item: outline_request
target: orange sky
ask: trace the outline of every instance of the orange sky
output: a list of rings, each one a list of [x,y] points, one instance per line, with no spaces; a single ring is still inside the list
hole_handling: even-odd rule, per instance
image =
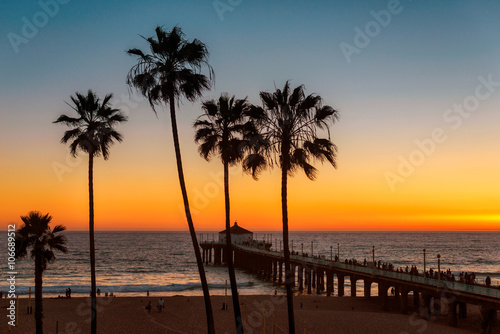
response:
[[[500,214],[497,203],[500,199],[500,155],[494,157],[489,154],[494,148],[494,142],[484,142],[479,147],[467,146],[467,140],[451,133],[449,141],[439,146],[438,150],[392,191],[383,174],[398,168],[398,154],[408,155],[414,150],[411,139],[407,145],[386,146],[383,154],[376,151],[379,144],[374,142],[350,141],[342,127],[351,127],[354,120],[347,116],[332,129],[340,129],[333,140],[339,145],[338,171],[327,165],[321,166],[318,180],[310,182],[301,172],[289,180],[289,206],[290,226],[291,230],[386,230],[499,229]],[[96,226],[97,230],[185,230],[186,226],[175,166],[169,126],[164,113],[158,121],[144,105],[144,112],[140,116],[148,120],[146,128],[134,130],[134,122],[139,114],[131,114],[129,123],[119,128],[125,135],[124,143],[113,146],[110,161],[98,159],[95,165],[95,206]],[[38,141],[26,143],[23,150],[7,149],[5,162],[0,168],[4,178],[0,204],[2,224],[20,223],[19,216],[33,210],[52,213],[55,222],[67,225],[70,230],[86,230],[88,223],[87,158],[84,154],[78,160],[69,156],[64,145],[57,143],[65,127],[52,125],[52,131]],[[216,160],[209,163],[199,157],[192,139],[192,130],[186,125],[181,127],[185,172],[194,220],[199,231],[223,229],[224,209],[221,164]],[[231,173],[232,220],[252,230],[279,230],[281,226],[280,185],[279,170],[265,171],[258,182],[243,174],[240,167],[233,167]]]

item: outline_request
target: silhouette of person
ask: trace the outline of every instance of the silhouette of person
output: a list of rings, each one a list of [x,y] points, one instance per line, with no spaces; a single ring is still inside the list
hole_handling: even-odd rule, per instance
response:
[[[164,307],[165,308],[164,302],[162,298],[160,298],[157,303],[157,306],[159,310],[160,313]]]

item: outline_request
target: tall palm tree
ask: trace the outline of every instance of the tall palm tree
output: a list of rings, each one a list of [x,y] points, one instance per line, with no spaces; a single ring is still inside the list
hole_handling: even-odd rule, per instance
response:
[[[260,171],[268,165],[277,165],[281,170],[281,193],[283,233],[286,286],[289,326],[289,333],[295,333],[293,305],[293,281],[294,277],[291,271],[290,262],[288,226],[287,191],[287,178],[301,168],[309,179],[314,180],[317,174],[317,169],[310,164],[312,160],[327,161],[335,167],[336,147],[330,140],[329,123],[334,123],[338,118],[338,112],[328,105],[322,106],[322,97],[312,94],[305,97],[303,85],[291,90],[288,80],[282,90],[278,89],[273,93],[261,92],[260,96],[264,108],[252,107],[252,116],[260,120],[258,124],[261,133],[267,141],[267,145],[260,148],[259,152],[248,155],[244,162],[244,167],[256,177]],[[327,131],[328,138],[318,138],[318,129]]]
[[[235,100],[234,96],[230,98],[228,94],[224,92],[217,101],[211,100],[203,102],[202,107],[205,113],[195,122],[194,126],[197,130],[195,136],[196,143],[199,144],[199,154],[208,161],[216,154],[220,158],[223,165],[224,174],[225,215],[227,260],[233,303],[233,307],[236,324],[237,333],[243,333],[243,326],[238,298],[237,285],[232,254],[233,254],[230,227],[230,208],[229,185],[229,166],[235,165],[243,159],[245,151],[250,145],[249,139],[256,131],[252,122],[248,120],[247,113],[249,109],[249,105],[245,99],[241,99]]]
[[[60,143],[66,143],[70,142],[70,151],[73,156],[77,155],[79,150],[89,155],[88,174],[89,196],[89,229],[90,251],[91,277],[91,333],[95,334],[97,329],[96,286],[95,251],[94,236],[94,208],[93,185],[93,162],[95,157],[103,156],[106,161],[109,158],[110,148],[115,141],[122,142],[122,135],[113,128],[117,124],[127,121],[127,117],[118,109],[115,109],[110,106],[110,101],[113,95],[108,93],[102,101],[92,90],[89,90],[86,96],[78,93],[71,97],[73,104],[69,106],[77,113],[77,117],[73,117],[65,115],[61,115],[54,123],[63,123],[72,129],[65,132]]]
[[[152,109],[156,113],[155,105],[169,106],[173,138],[180,186],[187,220],[195,254],[204,296],[207,321],[208,334],[215,332],[211,302],[204,268],[189,205],[183,170],[176,118],[176,105],[183,97],[192,102],[201,97],[203,91],[210,89],[214,72],[208,62],[209,54],[205,44],[196,39],[191,42],[187,40],[179,27],[175,27],[170,31],[165,31],[162,27],[158,26],[155,31],[157,37],[143,38],[148,42],[150,54],[135,48],[128,50],[127,54],[137,57],[137,64],[132,67],[127,76],[127,84],[147,98]],[[208,77],[201,72],[204,67],[208,68],[209,73]]]
[[[46,268],[48,263],[53,262],[56,258],[54,251],[59,251],[67,254],[66,237],[60,233],[67,229],[61,225],[56,225],[52,230],[49,225],[52,218],[49,214],[42,215],[40,212],[32,211],[25,216],[21,216],[24,225],[16,231],[15,242],[15,258],[21,258],[26,257],[29,251],[31,257],[35,262],[35,312],[36,334],[43,334],[43,298],[42,294],[43,278],[43,273]]]

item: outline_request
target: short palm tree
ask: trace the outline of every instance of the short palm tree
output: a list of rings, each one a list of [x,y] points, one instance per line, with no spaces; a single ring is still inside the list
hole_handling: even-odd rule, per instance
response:
[[[224,171],[225,218],[226,234],[226,247],[227,261],[230,280],[233,303],[233,307],[236,324],[237,333],[243,333],[243,327],[238,297],[237,285],[232,254],[233,254],[230,227],[230,208],[229,185],[229,166],[234,165],[242,160],[247,149],[250,145],[250,138],[256,131],[252,123],[247,116],[249,105],[245,99],[241,99],[235,100],[234,96],[230,98],[228,94],[222,94],[217,101],[213,100],[205,101],[202,106],[205,113],[195,122],[194,126],[196,129],[195,140],[199,145],[199,154],[208,161],[215,155],[221,158]]]
[[[204,90],[210,89],[212,82],[213,71],[208,62],[209,54],[205,44],[196,39],[191,42],[187,40],[179,27],[175,27],[170,31],[165,31],[162,27],[158,26],[155,31],[157,37],[143,38],[148,42],[150,54],[135,48],[128,50],[127,54],[137,57],[137,64],[132,67],[127,76],[127,84],[147,98],[152,109],[156,113],[155,105],[169,106],[172,130],[177,166],[178,175],[186,216],[198,267],[205,303],[208,333],[215,333],[212,309],[206,276],[191,214],[184,177],[176,117],[176,106],[181,98],[185,98],[190,101],[194,101],[199,98]],[[206,66],[210,73],[208,77],[200,72]]]
[[[264,108],[256,107],[251,108],[253,117],[259,119],[258,125],[261,135],[267,140],[267,145],[259,148],[259,152],[247,156],[244,162],[244,167],[256,177],[260,171],[268,165],[277,165],[281,170],[281,192],[283,233],[286,286],[289,324],[289,333],[295,333],[293,305],[293,281],[294,277],[291,271],[290,262],[288,227],[287,190],[287,178],[301,168],[309,179],[314,180],[318,170],[311,164],[311,160],[327,161],[335,167],[336,147],[329,139],[329,124],[335,122],[338,118],[338,112],[329,106],[323,106],[321,97],[313,94],[305,96],[303,86],[298,86],[292,91],[288,81],[282,90],[278,89],[273,93],[261,92],[260,95]],[[318,138],[318,129],[327,131],[328,138]]]
[[[60,233],[67,229],[61,225],[56,225],[52,230],[49,225],[52,218],[49,214],[42,215],[40,212],[32,211],[25,216],[21,216],[24,225],[16,231],[15,244],[15,250],[16,258],[21,258],[26,257],[29,251],[31,257],[35,262],[35,312],[36,334],[43,334],[43,298],[42,294],[43,278],[43,273],[47,267],[48,263],[53,262],[56,258],[54,251],[59,251],[67,254],[66,237]]]
[[[76,156],[79,150],[89,155],[88,175],[89,193],[89,229],[90,251],[91,277],[91,333],[95,334],[97,330],[96,286],[96,275],[94,233],[94,206],[93,183],[93,166],[94,158],[102,155],[106,161],[109,157],[109,151],[111,146],[115,141],[122,142],[122,135],[114,129],[114,125],[124,122],[128,119],[121,111],[110,106],[111,94],[106,95],[102,101],[91,89],[84,95],[78,93],[71,97],[73,104],[69,106],[77,113],[76,117],[62,115],[53,123],[62,123],[72,128],[65,132],[60,143],[66,143],[70,142],[70,151],[73,156]]]

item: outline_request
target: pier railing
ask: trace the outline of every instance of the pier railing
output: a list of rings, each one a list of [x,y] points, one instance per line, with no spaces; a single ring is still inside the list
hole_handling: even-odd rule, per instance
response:
[[[417,283],[439,287],[457,291],[486,296],[500,298],[500,289],[490,288],[483,286],[474,285],[435,279],[407,273],[401,273],[365,266],[350,264],[323,259],[305,257],[300,255],[290,255],[290,259],[292,260],[304,262],[314,265],[326,266],[332,268],[338,268],[368,274],[406,281],[410,282]],[[239,244],[234,245],[241,249],[258,254],[267,255],[282,256],[284,251],[268,251],[252,247]]]

